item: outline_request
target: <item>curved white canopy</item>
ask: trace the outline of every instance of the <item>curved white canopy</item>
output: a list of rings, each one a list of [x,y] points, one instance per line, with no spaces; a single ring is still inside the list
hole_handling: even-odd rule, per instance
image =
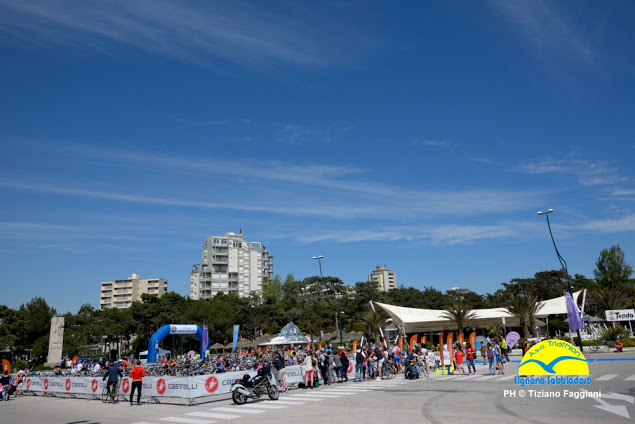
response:
[[[375,302],[374,303],[384,309],[393,320],[393,322],[406,324],[407,331],[411,332],[426,331],[440,331],[446,329],[451,329],[455,327],[454,322],[450,319],[444,317],[445,311],[441,310],[410,308]],[[490,324],[498,325],[502,325],[502,318],[506,319],[506,326],[520,326],[518,319],[510,314],[505,308],[491,308],[489,309],[474,309],[475,318],[466,323],[465,327],[484,327]],[[560,297],[539,302],[540,305],[535,318],[543,318],[553,314],[567,314],[565,299],[564,295]],[[578,297],[582,291],[573,292],[573,298],[577,304]]]

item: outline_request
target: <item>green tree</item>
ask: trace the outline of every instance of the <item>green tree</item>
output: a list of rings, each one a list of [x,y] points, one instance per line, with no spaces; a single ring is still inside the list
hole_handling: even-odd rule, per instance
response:
[[[470,320],[476,318],[476,312],[472,311],[466,304],[459,302],[455,302],[449,307],[441,315],[442,318],[450,319],[456,323],[458,332],[457,336],[463,332],[463,328],[468,324]]]
[[[382,311],[376,311],[371,309],[364,314],[362,318],[364,322],[368,329],[367,333],[370,335],[373,335],[374,340],[378,345],[381,341],[380,336],[380,329],[384,326],[385,322],[385,317]]]
[[[618,244],[611,247],[611,248],[602,250],[598,259],[596,260],[594,274],[597,283],[602,287],[615,287],[621,289],[627,288],[631,289],[632,285],[629,279],[634,269],[626,262],[624,253]]]
[[[633,306],[633,298],[629,295],[625,289],[614,286],[605,286],[599,285],[589,292],[587,298],[587,303],[591,312],[603,318],[605,310],[625,309]]]
[[[535,320],[535,316],[541,307],[536,297],[532,295],[526,295],[522,296],[513,296],[509,299],[509,303],[506,309],[510,314],[518,318],[521,327],[525,338],[527,338],[532,334]],[[530,329],[527,329],[529,325]]]

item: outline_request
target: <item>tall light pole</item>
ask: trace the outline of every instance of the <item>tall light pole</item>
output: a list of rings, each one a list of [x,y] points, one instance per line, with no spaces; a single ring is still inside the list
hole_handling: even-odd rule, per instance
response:
[[[338,318],[339,316],[338,322],[340,337],[340,346],[343,346],[342,322],[341,317],[341,308],[340,299],[341,295],[336,295],[336,297],[338,301]],[[322,272],[321,261],[324,257],[321,255],[317,256],[313,256],[312,259],[317,260],[318,260],[319,265],[320,275],[323,283],[323,276]]]
[[[541,215],[545,214],[547,222],[549,231],[556,254],[561,265],[565,272],[567,278],[568,286],[568,291],[573,299],[573,295],[572,288],[566,262],[562,257],[559,252],[556,245],[552,232],[548,215],[554,212],[554,209],[548,209],[547,212],[538,211],[536,214]],[[580,330],[578,329],[577,331],[580,350],[582,353],[583,348]]]

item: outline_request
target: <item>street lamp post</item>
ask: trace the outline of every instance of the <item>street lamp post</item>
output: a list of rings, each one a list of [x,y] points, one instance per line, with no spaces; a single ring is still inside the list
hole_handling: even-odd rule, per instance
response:
[[[301,293],[303,296],[304,303],[306,315],[307,315],[307,319],[311,341],[311,348],[314,349],[313,342],[313,334],[310,320],[309,311],[307,307],[307,302],[306,295],[307,297],[307,292],[306,288],[300,288]]]
[[[562,257],[559,252],[556,245],[552,232],[548,215],[554,212],[554,209],[548,209],[547,212],[538,211],[537,214],[541,215],[545,214],[547,222],[549,231],[556,254],[561,265],[565,272],[567,278],[569,295],[573,296],[572,288],[568,271],[566,261]],[[578,329],[577,331],[580,350],[582,353],[583,348],[580,330]]]
[[[342,322],[341,319],[341,307],[340,300],[341,294],[337,295],[336,296],[338,303],[338,324],[340,336],[340,346],[343,346]],[[321,261],[324,257],[321,255],[317,256],[313,256],[312,259],[317,260],[318,260],[319,265],[320,275],[323,283],[323,276],[322,272]]]

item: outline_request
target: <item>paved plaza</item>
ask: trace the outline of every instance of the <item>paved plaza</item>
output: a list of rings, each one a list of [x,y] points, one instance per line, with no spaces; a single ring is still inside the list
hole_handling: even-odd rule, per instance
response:
[[[560,385],[522,386],[515,383],[515,363],[507,364],[506,375],[488,376],[486,367],[480,363],[477,375],[467,376],[433,376],[408,382],[401,374],[392,380],[375,380],[358,383],[352,382],[305,390],[295,389],[281,395],[279,400],[260,399],[241,406],[234,405],[228,395],[222,395],[198,399],[196,405],[187,406],[183,399],[164,399],[161,404],[151,403],[130,407],[126,400],[116,404],[103,404],[97,399],[35,396],[19,397],[1,405],[0,422],[16,424],[51,423],[78,424],[164,424],[171,423],[204,424],[229,422],[240,423],[292,423],[353,422],[357,419],[367,423],[390,423],[396,421],[408,423],[590,423],[609,421],[616,423],[632,423],[635,416],[635,353],[587,355],[587,358],[602,359],[590,366],[592,382],[589,386]],[[602,396],[583,399],[577,394],[585,391]]]

